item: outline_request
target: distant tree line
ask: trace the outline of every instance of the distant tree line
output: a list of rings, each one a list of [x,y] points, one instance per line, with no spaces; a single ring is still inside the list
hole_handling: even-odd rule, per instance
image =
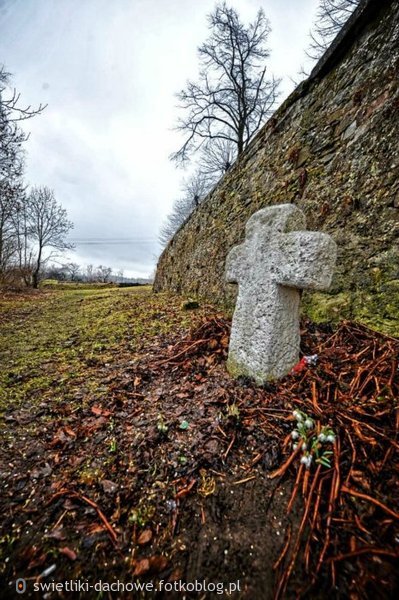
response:
[[[267,43],[271,28],[263,10],[259,10],[254,21],[247,26],[242,23],[236,10],[223,3],[217,4],[213,12],[208,16],[209,38],[198,48],[199,64],[199,74],[197,80],[187,82],[185,89],[177,94],[181,115],[175,128],[184,135],[183,142],[179,149],[170,156],[177,165],[184,166],[194,162],[193,174],[183,181],[180,197],[175,200],[170,213],[161,228],[159,240],[165,247],[175,233],[239,157],[261,127],[273,112],[278,94],[279,80],[268,74],[266,64],[269,54]],[[323,54],[361,0],[320,0],[313,29],[310,34],[311,41],[307,52],[310,57],[316,60]]]
[[[111,281],[124,281],[123,270],[119,270],[116,274],[113,274],[112,268],[102,265],[95,267],[91,264],[84,267],[74,262],[69,262],[60,265],[54,264],[50,264],[43,270],[43,277],[50,279],[64,282],[65,281],[79,282],[96,283],[107,283]]]
[[[35,109],[30,106],[25,108],[20,105],[20,95],[10,87],[10,75],[0,66],[0,282],[38,286],[40,275],[45,264],[58,253],[72,248],[72,244],[67,242],[67,236],[73,225],[68,219],[66,212],[56,201],[53,191],[46,186],[29,188],[23,181],[24,161],[24,143],[29,138],[20,126],[20,122],[40,114],[46,108],[41,105]]]
[[[69,262],[60,264],[54,263],[46,264],[42,271],[42,276],[46,285],[50,285],[55,281],[63,283],[68,282],[95,284],[104,284],[109,283],[116,284],[120,287],[134,285],[146,285],[152,282],[152,277],[125,277],[123,269],[114,270],[110,267],[103,265],[94,266],[91,264],[83,265],[73,262]]]

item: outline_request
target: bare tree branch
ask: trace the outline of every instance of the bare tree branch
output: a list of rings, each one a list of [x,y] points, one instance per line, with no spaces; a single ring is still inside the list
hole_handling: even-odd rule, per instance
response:
[[[314,27],[310,34],[311,42],[307,53],[310,58],[317,59],[324,53],[347,20],[358,5],[361,0],[320,0]]]
[[[47,246],[62,252],[75,247],[65,239],[69,232],[73,227],[73,223],[67,219],[67,212],[56,201],[52,190],[44,186],[42,187],[35,187],[31,191],[27,208],[27,215],[29,236],[36,244],[36,251],[35,264],[33,272],[33,286],[37,288],[39,281],[39,277],[44,258],[42,253]]]
[[[162,246],[166,246],[176,232],[189,217],[192,212],[204,199],[214,185],[214,179],[206,176],[200,171],[196,171],[193,175],[183,181],[182,189],[183,195],[174,202],[171,212],[162,226],[159,237]]]
[[[266,77],[265,60],[269,57],[269,52],[265,45],[270,31],[270,25],[262,10],[258,12],[255,21],[246,27],[242,24],[236,11],[223,3],[217,5],[214,11],[208,17],[210,36],[199,48],[200,69],[198,82],[188,81],[185,89],[178,94],[179,106],[185,114],[178,121],[176,129],[187,134],[183,144],[170,158],[183,165],[190,159],[191,155],[201,149],[212,154],[211,143],[216,143],[216,150],[212,158],[213,162],[221,147],[229,147],[229,159],[238,157],[243,151],[262,124],[272,112],[277,96],[278,80]],[[219,173],[225,172],[225,164],[221,163],[218,168]]]

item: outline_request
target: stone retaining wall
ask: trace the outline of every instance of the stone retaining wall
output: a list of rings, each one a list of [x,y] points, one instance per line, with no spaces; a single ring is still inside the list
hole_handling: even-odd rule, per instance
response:
[[[234,301],[234,288],[226,283],[224,277],[225,259],[229,249],[243,239],[245,223],[254,212],[267,205],[290,202],[298,205],[306,214],[309,229],[326,231],[332,235],[339,247],[337,267],[330,295],[314,294],[303,299],[308,314],[316,320],[336,318],[354,318],[399,336],[399,19],[399,2],[384,0],[364,1],[331,49],[319,63],[309,79],[298,87],[257,135],[240,159],[176,234],[159,259],[154,286],[155,291],[170,290],[229,305]]]

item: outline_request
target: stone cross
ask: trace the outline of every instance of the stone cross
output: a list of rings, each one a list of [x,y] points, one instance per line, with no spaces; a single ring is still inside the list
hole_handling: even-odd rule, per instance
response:
[[[300,290],[305,289],[321,290],[329,287],[336,260],[336,244],[327,233],[302,231],[306,226],[305,214],[293,204],[283,204],[268,207],[260,210],[251,216],[246,225],[246,237],[244,243],[232,248],[226,259],[226,278],[228,282],[238,283],[238,297],[233,318],[227,367],[230,373],[236,377],[243,375],[253,377],[259,384],[285,376],[299,360],[300,333],[299,324]]]

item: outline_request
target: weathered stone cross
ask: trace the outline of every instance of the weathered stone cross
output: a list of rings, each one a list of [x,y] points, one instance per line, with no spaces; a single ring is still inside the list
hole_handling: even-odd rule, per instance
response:
[[[291,203],[266,207],[252,215],[246,224],[246,238],[243,244],[234,247],[228,255],[226,263],[226,280],[232,283],[239,283],[238,297],[232,324],[227,370],[234,376],[246,375],[252,377],[259,383],[279,378],[287,374],[298,361],[300,341],[299,322],[300,289],[322,290],[330,285],[336,259],[336,244],[327,233],[302,231],[306,226],[305,214]]]

